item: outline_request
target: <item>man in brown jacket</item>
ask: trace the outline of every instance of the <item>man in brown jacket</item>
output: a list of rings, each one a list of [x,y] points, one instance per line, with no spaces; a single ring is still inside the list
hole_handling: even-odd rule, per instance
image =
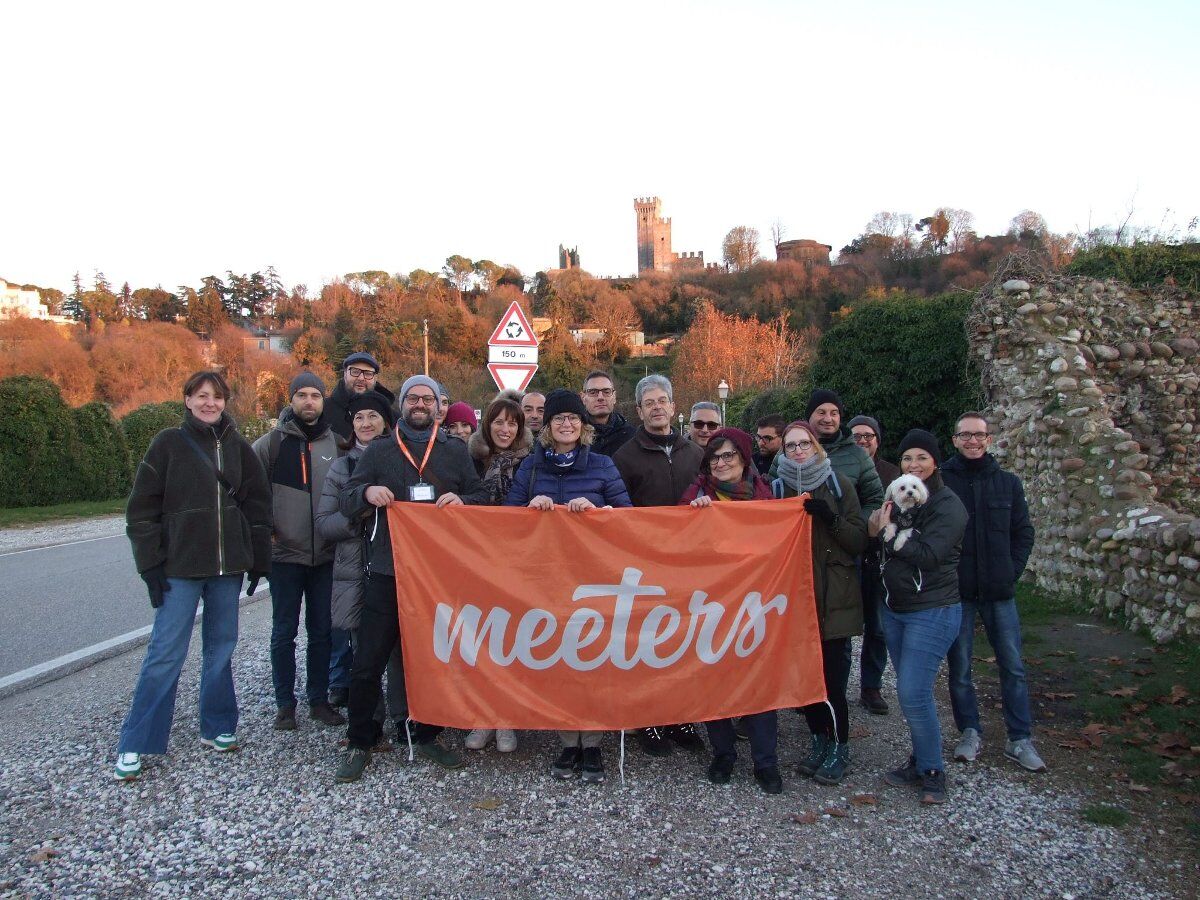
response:
[[[652,374],[640,380],[635,389],[635,400],[641,424],[630,439],[617,450],[612,457],[635,507],[675,506],[686,489],[697,477],[704,450],[697,444],[670,430],[675,411],[672,385],[664,375]],[[672,750],[671,741],[686,749],[701,749],[703,744],[691,723],[677,725],[643,728],[636,733],[644,751],[653,756],[668,756]]]

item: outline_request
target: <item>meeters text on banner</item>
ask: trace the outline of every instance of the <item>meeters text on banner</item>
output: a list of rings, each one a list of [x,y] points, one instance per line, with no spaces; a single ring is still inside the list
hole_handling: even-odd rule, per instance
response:
[[[810,518],[800,500],[716,503],[706,508],[595,509],[575,514],[562,507],[545,510],[393,503],[388,511],[395,564],[403,657],[410,714],[417,721],[459,728],[614,730],[672,722],[695,722],[804,705],[825,700],[819,627],[813,600]]]

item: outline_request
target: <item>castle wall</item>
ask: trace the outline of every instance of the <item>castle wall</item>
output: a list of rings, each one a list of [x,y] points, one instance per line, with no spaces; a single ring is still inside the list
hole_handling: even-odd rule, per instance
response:
[[[993,453],[1024,481],[1038,537],[1025,577],[1046,589],[1082,599],[1100,612],[1122,612],[1132,625],[1146,628],[1158,640],[1200,633],[1200,422],[1197,415],[1200,377],[1195,321],[1200,302],[1172,287],[1140,292],[1118,283],[1066,277],[1012,277],[983,289],[968,320],[968,338],[983,368],[989,415],[997,431]]]

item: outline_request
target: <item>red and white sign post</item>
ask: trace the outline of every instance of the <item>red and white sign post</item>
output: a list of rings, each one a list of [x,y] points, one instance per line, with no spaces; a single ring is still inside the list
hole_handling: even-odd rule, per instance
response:
[[[538,341],[518,302],[513,301],[501,319],[488,342],[489,352],[488,369],[500,390],[524,391],[538,368]]]

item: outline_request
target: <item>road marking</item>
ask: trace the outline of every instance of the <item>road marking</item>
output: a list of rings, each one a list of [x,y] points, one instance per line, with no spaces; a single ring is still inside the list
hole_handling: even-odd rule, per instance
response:
[[[0,699],[69,675],[104,660],[118,655],[147,642],[153,626],[149,625],[13,673],[0,679]],[[265,585],[258,589],[254,595],[240,595],[240,607],[264,597],[270,589]],[[203,612],[202,604],[194,620],[200,621]]]
[[[0,558],[23,553],[32,552],[76,545],[86,543],[117,538],[125,538],[124,534],[113,535],[86,539],[82,539],[52,544],[46,544],[35,547],[18,550],[0,552]]]

